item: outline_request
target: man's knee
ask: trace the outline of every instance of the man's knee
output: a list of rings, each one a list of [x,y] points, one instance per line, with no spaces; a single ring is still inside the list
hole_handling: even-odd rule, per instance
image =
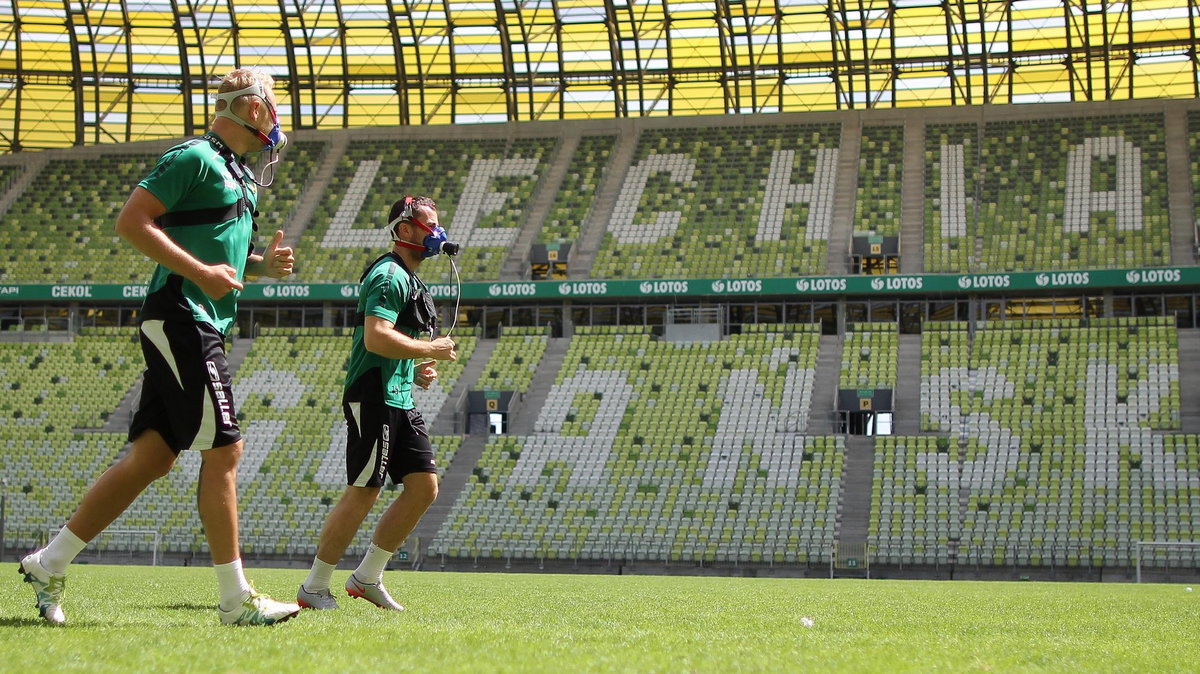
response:
[[[243,452],[244,443],[240,439],[234,443],[225,446],[202,451],[202,466],[210,470],[223,473],[236,472],[239,463]]]
[[[127,458],[137,470],[153,479],[157,479],[168,474],[175,464],[177,456],[156,431],[147,431],[136,439]]]
[[[436,473],[420,473],[416,477],[411,476],[404,481],[404,493],[412,500],[427,507],[435,501],[438,495],[438,483]]]

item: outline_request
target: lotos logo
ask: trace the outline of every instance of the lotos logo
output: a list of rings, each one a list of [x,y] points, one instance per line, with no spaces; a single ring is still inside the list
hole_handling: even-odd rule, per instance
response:
[[[142,285],[125,285],[122,289],[122,296],[125,298],[143,298],[147,296],[148,286]]]
[[[448,284],[438,284],[428,286],[429,295],[436,298],[452,298],[456,296],[458,292],[458,289],[456,285]]]
[[[923,288],[923,278],[918,276],[889,276],[887,277],[878,277],[872,280],[871,287],[875,290],[919,290]]]
[[[65,286],[57,285],[52,287],[51,292],[52,297],[59,298],[92,298],[92,290],[90,286],[84,285],[71,285]]]
[[[357,297],[359,294],[360,290],[358,286],[348,284],[342,286],[340,290],[342,297],[346,298]]]
[[[1011,277],[1006,274],[1002,275],[988,275],[966,276],[959,278],[958,285],[962,288],[966,289],[973,288],[978,289],[1001,288],[1006,288],[1010,286],[1011,282]]]
[[[847,281],[843,278],[814,278],[812,279],[800,279],[796,281],[796,289],[801,292],[838,292],[847,290]]]
[[[689,285],[688,281],[647,281],[640,284],[639,288],[642,294],[684,293],[689,292]]]
[[[558,290],[561,295],[603,295],[607,294],[607,282],[565,282],[558,285]]]
[[[1044,273],[1038,273],[1035,278],[1035,283],[1040,287],[1046,286],[1049,282],[1049,278],[1048,274]]]
[[[710,285],[714,293],[731,293],[762,292],[762,280],[745,279],[747,280],[733,280],[725,281],[721,280],[715,281]]]
[[[19,294],[19,286],[0,286],[0,296],[5,295],[14,295]]]
[[[1078,286],[1090,284],[1090,277],[1088,272],[1054,272],[1049,274],[1044,273],[1037,276],[1036,282],[1040,285],[1069,286]],[[1041,281],[1045,276],[1045,282]]]
[[[262,288],[263,296],[269,298],[305,298],[310,296],[309,286],[304,284],[281,284],[279,285],[267,285]]]
[[[1131,271],[1126,274],[1127,281],[1132,284],[1141,283],[1175,283],[1181,281],[1182,277],[1182,272],[1178,269],[1147,269],[1139,271]]]
[[[506,284],[493,284],[489,286],[488,291],[491,296],[532,296],[536,294],[536,286],[532,283],[510,283]]]

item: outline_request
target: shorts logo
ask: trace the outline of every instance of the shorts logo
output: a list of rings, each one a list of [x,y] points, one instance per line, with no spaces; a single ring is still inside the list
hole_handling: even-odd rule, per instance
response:
[[[385,422],[382,426],[381,454],[378,479],[383,480],[388,462],[390,439],[390,432],[389,427]]]
[[[222,422],[225,428],[230,428],[233,424],[232,413],[230,397],[228,396],[220,377],[218,369],[213,361],[209,360],[206,365]]]

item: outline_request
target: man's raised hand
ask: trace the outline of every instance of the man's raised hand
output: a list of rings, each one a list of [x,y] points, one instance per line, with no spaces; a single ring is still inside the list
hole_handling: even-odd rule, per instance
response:
[[[280,279],[289,275],[293,272],[295,260],[292,247],[280,247],[284,236],[282,230],[277,230],[271,243],[263,254],[263,260],[265,267],[265,275],[273,278]]]

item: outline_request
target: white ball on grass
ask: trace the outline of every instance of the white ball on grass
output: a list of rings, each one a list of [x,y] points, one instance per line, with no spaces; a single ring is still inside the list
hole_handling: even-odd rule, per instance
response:
[[[807,628],[812,628],[815,624],[813,619],[808,617],[803,617],[799,620],[801,625]]]

